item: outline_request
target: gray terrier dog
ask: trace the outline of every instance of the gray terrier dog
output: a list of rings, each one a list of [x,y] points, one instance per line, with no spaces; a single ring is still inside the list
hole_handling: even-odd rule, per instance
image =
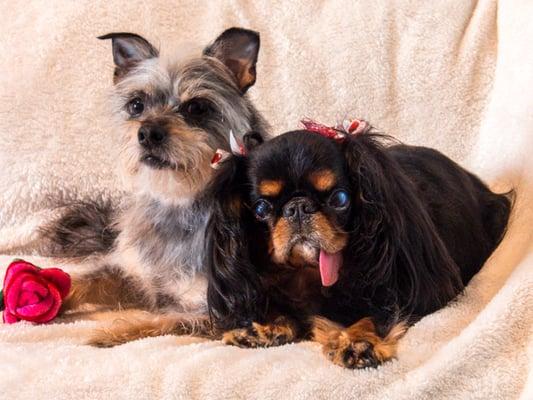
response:
[[[110,33],[99,38],[112,40],[114,70],[113,113],[122,134],[122,172],[133,192],[122,211],[113,213],[108,205],[89,203],[73,205],[65,215],[43,230],[51,243],[49,254],[64,257],[83,257],[90,261],[91,272],[74,274],[72,291],[63,308],[71,310],[86,302],[120,308],[143,308],[157,313],[131,320],[127,325],[119,325],[95,335],[91,344],[109,346],[142,337],[168,333],[210,335],[206,310],[206,282],[204,264],[206,226],[215,200],[205,190],[213,174],[211,161],[216,149],[230,150],[230,131],[241,141],[244,134],[254,131],[259,141],[266,137],[267,125],[244,93],[256,80],[256,65],[260,42],[256,32],[239,28],[232,28],[225,31],[199,55],[191,58],[167,58],[141,36],[130,33]]]

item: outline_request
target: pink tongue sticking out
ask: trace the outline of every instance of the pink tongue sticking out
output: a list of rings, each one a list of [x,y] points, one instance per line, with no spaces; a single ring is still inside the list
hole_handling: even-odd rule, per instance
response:
[[[338,279],[339,274],[339,270],[342,264],[342,256],[341,252],[333,253],[335,254],[328,253],[323,250],[320,250],[319,261],[319,266],[322,284],[325,287],[334,285]]]

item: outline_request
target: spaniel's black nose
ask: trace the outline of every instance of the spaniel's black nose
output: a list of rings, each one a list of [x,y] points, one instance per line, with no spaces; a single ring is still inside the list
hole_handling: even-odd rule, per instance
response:
[[[313,201],[306,197],[297,197],[290,200],[283,208],[283,216],[288,219],[292,221],[298,221],[304,219],[310,215],[316,212],[318,208]]]

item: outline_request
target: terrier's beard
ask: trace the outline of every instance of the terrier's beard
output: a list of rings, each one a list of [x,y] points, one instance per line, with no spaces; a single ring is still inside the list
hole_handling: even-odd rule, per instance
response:
[[[134,179],[134,193],[144,196],[148,196],[170,205],[185,205],[191,203],[200,191],[202,191],[210,180],[212,173],[212,168],[208,165],[199,167],[194,170],[176,170],[167,168],[163,169],[156,169],[141,164]]]

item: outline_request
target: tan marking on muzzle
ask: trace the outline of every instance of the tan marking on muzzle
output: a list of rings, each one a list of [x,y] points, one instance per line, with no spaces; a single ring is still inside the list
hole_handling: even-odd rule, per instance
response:
[[[335,227],[323,213],[317,212],[311,216],[311,225],[322,249],[329,253],[335,253],[341,251],[346,246],[348,239],[348,234]]]
[[[294,233],[291,224],[284,218],[280,218],[274,225],[272,229],[271,241],[272,247],[272,257],[275,262],[284,263],[291,257],[291,265],[294,260],[295,265],[311,265],[316,263],[316,260],[309,259],[311,253],[298,248],[293,251],[289,246]],[[341,251],[346,245],[348,241],[348,234],[337,228],[328,219],[323,213],[318,212],[313,214],[308,222],[308,229],[304,229],[303,233],[308,232],[307,236],[322,249],[329,253],[335,253]]]
[[[293,234],[292,230],[288,222],[284,218],[280,218],[274,226],[272,230],[273,257],[275,262],[284,262],[288,252],[288,248],[289,241]]]

